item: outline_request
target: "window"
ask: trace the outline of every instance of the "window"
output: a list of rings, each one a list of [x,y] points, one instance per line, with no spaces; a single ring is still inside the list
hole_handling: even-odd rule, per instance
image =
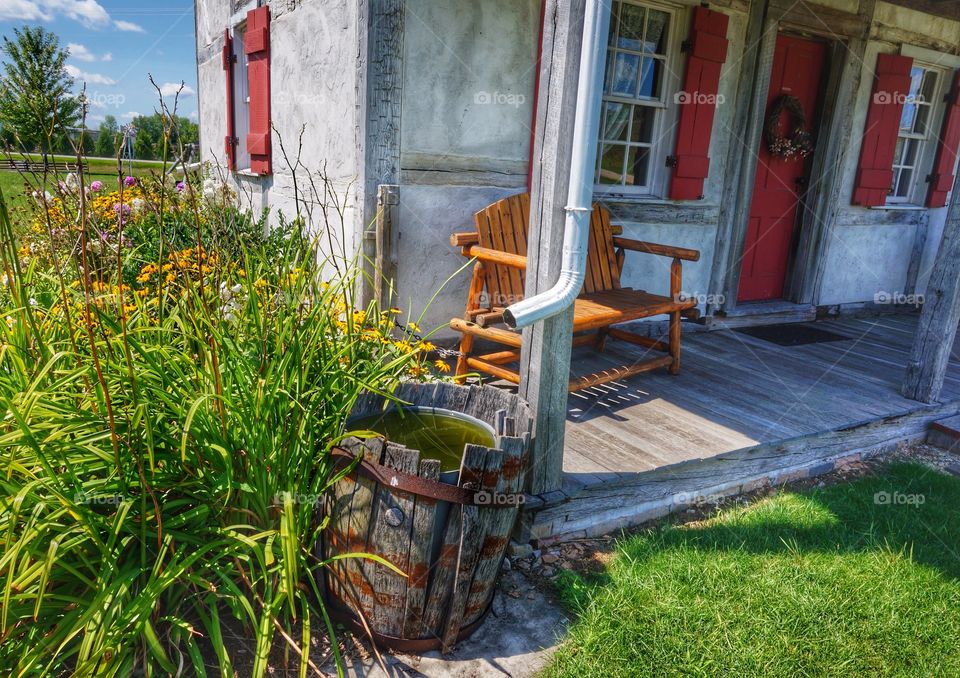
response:
[[[672,12],[642,5],[626,0],[616,0],[613,6],[607,52],[595,184],[598,191],[651,195],[657,193],[663,154],[667,90],[672,84],[670,64],[671,32],[675,18]]]
[[[246,141],[250,126],[249,107],[248,60],[244,48],[245,26],[241,25],[235,28],[233,34],[233,52],[235,59],[233,73],[234,99],[235,131],[237,141],[236,146],[236,166],[238,171],[250,170],[251,163]]]
[[[914,194],[923,182],[917,180],[923,177],[920,167],[925,158],[926,142],[931,136],[930,130],[934,124],[936,95],[938,87],[938,72],[920,65],[914,65],[911,71],[911,79],[910,90],[902,112],[894,157],[893,172],[893,182],[887,200],[887,204],[896,203],[918,202],[922,200]]]

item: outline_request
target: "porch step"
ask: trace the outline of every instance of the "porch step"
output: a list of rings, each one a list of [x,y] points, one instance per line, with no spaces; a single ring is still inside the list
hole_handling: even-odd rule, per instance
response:
[[[928,431],[926,442],[931,445],[945,449],[952,452],[960,453],[960,415],[959,415],[932,422]]]
[[[733,329],[752,326],[777,324],[793,322],[806,322],[816,320],[816,309],[813,305],[805,304],[797,304],[781,300],[767,302],[752,302],[740,304],[725,315],[716,315],[706,318],[707,329],[715,330]]]

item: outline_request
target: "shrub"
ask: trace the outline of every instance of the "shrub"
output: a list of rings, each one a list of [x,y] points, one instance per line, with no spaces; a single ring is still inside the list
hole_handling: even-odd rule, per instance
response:
[[[310,643],[293,640],[295,623],[306,635],[319,624],[334,633],[314,582],[322,563],[312,550],[324,523],[315,501],[334,480],[327,450],[344,432],[346,417],[362,390],[389,393],[400,379],[426,373],[427,342],[396,334],[391,312],[354,306],[357,271],[341,260],[336,277],[321,283],[326,267],[300,221],[290,224],[277,235],[263,233],[263,221],[238,213],[223,200],[203,198],[195,176],[180,188],[163,177],[107,192],[78,184],[61,186],[57,196],[38,196],[38,211],[25,236],[19,237],[0,195],[0,261],[5,273],[0,355],[0,394],[5,412],[0,437],[0,671],[6,675],[128,675],[136,669],[174,673],[184,664],[203,674],[202,644],[214,651],[222,674],[233,675],[231,659],[222,643],[222,624],[231,617],[255,638],[254,675],[262,676],[276,633],[297,652],[309,652]],[[237,235],[259,230],[261,235],[244,248]]]

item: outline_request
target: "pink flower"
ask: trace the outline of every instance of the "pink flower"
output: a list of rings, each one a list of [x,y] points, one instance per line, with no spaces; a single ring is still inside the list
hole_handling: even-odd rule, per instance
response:
[[[186,187],[185,183],[182,181],[176,184],[176,190],[178,193],[182,193],[185,189]]]
[[[103,185],[101,181],[98,180],[94,181],[90,184],[90,189],[95,192],[97,192],[101,190]]]
[[[123,203],[115,203],[113,207],[115,213],[119,215],[122,214],[128,214],[132,211],[130,205]]]
[[[136,183],[136,179],[132,176],[126,176],[124,180],[124,185],[128,187],[133,187]]]

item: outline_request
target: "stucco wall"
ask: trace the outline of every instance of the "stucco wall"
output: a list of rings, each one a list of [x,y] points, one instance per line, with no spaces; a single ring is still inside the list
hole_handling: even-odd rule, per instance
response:
[[[273,175],[265,177],[225,173],[238,192],[242,203],[257,211],[269,206],[275,223],[280,212],[291,218],[297,211],[291,166],[296,167],[302,214],[311,215],[315,231],[325,227],[320,203],[326,202],[334,247],[353,254],[355,247],[353,208],[357,196],[358,154],[356,150],[356,3],[339,0],[284,0],[271,3],[271,111],[273,127]],[[225,87],[221,59],[224,28],[244,18],[246,7],[231,16],[227,2],[197,2],[198,74],[201,95],[200,114],[202,158],[216,165],[224,165],[223,140],[226,134]],[[325,199],[321,172],[328,178],[337,200]],[[334,203],[346,205],[342,221]],[[281,141],[290,160],[284,158]]]

